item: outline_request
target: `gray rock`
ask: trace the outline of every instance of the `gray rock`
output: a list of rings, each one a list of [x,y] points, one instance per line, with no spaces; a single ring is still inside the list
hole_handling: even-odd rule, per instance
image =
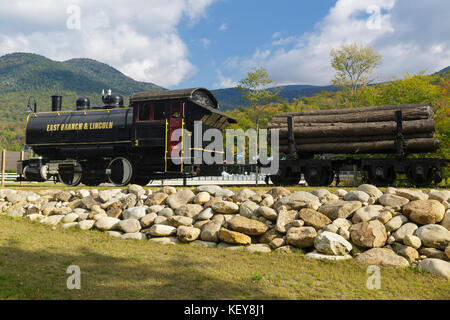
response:
[[[351,226],[349,231],[350,231],[351,238],[353,243],[358,246],[371,248],[376,247],[380,247],[384,246],[387,239],[387,235],[386,230],[384,226],[380,221],[376,220],[370,220],[372,221],[358,223]]]
[[[178,239],[182,242],[191,242],[197,240],[200,235],[201,230],[197,228],[193,227],[185,226],[179,226],[177,230],[177,235]]]
[[[246,188],[243,189],[233,196],[233,199],[237,202],[243,202],[249,200],[254,194],[255,196],[255,192]]]
[[[201,205],[207,202],[211,199],[210,193],[206,192],[207,191],[203,191],[198,193],[195,196],[193,201],[196,205],[197,204]]]
[[[196,240],[190,243],[193,245],[196,245],[201,246],[214,248],[217,247],[217,243],[216,242],[212,242],[200,240]]]
[[[401,189],[397,189],[395,194],[403,197],[406,198],[411,201],[420,200],[427,200],[429,196],[420,191],[415,190]]]
[[[77,213],[71,212],[73,213],[69,213],[63,217],[65,218],[62,219],[62,223],[71,223],[77,221],[78,217],[79,217]]]
[[[239,212],[240,215],[248,218],[252,218],[253,216],[257,216],[257,210],[258,210],[260,206],[256,203],[252,201],[248,200],[247,200],[240,205]]]
[[[363,203],[368,202],[368,201],[370,197],[368,194],[362,191],[354,190],[353,190],[349,192],[342,198],[346,201],[359,201]]]
[[[396,254],[391,250],[383,248],[373,248],[362,253],[358,255],[355,259],[356,262],[372,265],[390,266],[397,267],[405,267],[409,266],[409,262],[405,258],[400,256]]]
[[[275,230],[281,233],[286,233],[287,229],[287,226],[291,223],[296,219],[298,215],[297,211],[293,210],[281,210],[278,215]]]
[[[355,211],[362,207],[362,203],[359,201],[352,201],[334,200],[326,203],[320,207],[318,211],[323,214],[325,214],[329,219],[334,220],[340,218],[346,218],[350,216]]]
[[[49,216],[41,220],[40,219],[40,223],[46,224],[49,225],[56,225],[60,222],[61,222],[64,217],[64,215],[52,215],[54,216]]]
[[[412,235],[406,235],[403,240],[403,243],[406,245],[411,247],[415,249],[419,249],[421,247],[422,243],[419,237]]]
[[[144,228],[148,227],[152,225],[157,216],[157,214],[153,212],[148,214],[147,214],[143,217],[140,220],[141,227]]]
[[[449,261],[449,260],[445,252],[434,248],[421,247],[419,250],[419,253],[427,258],[432,258],[439,259],[447,261]]]
[[[215,195],[215,193],[220,191],[223,189],[219,186],[215,185],[202,185],[197,187],[196,186],[196,191],[199,192],[206,192],[210,194],[211,195]]]
[[[357,223],[365,221],[368,221],[377,216],[384,210],[385,210],[383,206],[379,205],[370,205],[361,208],[355,211],[353,215],[352,220],[353,223]]]
[[[286,236],[287,242],[291,245],[299,248],[303,248],[312,247],[314,244],[314,240],[317,235],[317,234],[316,230],[312,227],[294,227],[289,229]]]
[[[175,208],[175,215],[188,217],[193,218],[198,215],[202,210],[203,212],[203,208],[201,205],[195,204],[187,204],[179,206],[176,210]]]
[[[200,238],[201,236],[201,240],[209,242],[217,242],[219,241],[218,234],[220,229],[222,225],[222,222],[216,221],[211,221],[202,226]]]
[[[403,242],[403,239],[408,235],[413,235],[414,233],[418,228],[419,227],[415,224],[410,222],[401,226],[398,230],[393,233],[394,238],[399,242]]]
[[[232,202],[226,201],[221,201],[213,204],[212,209],[217,212],[225,214],[230,214],[237,213],[239,210],[239,206],[236,204]]]
[[[245,247],[245,250],[254,253],[254,252],[263,253],[268,253],[272,251],[270,246],[266,244],[252,244],[250,245]]]
[[[125,233],[136,233],[140,231],[141,230],[141,226],[140,222],[136,219],[130,218],[131,219],[126,219],[119,222],[118,225],[119,230],[123,231]]]
[[[122,215],[123,219],[140,219],[146,215],[146,207],[141,206],[139,207],[135,207],[127,209],[122,212]]]
[[[385,224],[385,227],[388,232],[393,232],[400,228],[404,223],[408,222],[408,218],[402,215],[398,215],[394,217]]]
[[[149,229],[148,233],[152,236],[159,237],[165,237],[175,235],[177,231],[178,230],[174,227],[166,225],[155,224]]]
[[[95,220],[83,220],[78,223],[78,228],[82,230],[89,230],[93,227],[96,222]]]
[[[169,225],[177,228],[180,226],[192,226],[193,222],[193,219],[189,217],[183,216],[174,216],[167,219],[167,225]]]
[[[121,220],[116,218],[110,217],[103,217],[96,221],[95,226],[97,229],[105,231],[114,230],[116,227],[117,229],[118,224]]]
[[[450,231],[440,225],[434,224],[429,224],[419,228],[415,231],[415,235],[420,238],[424,246],[435,248],[443,250],[449,245],[450,241]]]
[[[199,220],[207,220],[211,219],[214,215],[212,208],[206,208],[197,215],[196,219]]]
[[[134,233],[126,233],[120,236],[121,239],[127,239],[142,240],[146,240],[147,238],[145,234],[138,232]]]
[[[168,207],[167,207],[163,209],[157,213],[159,217],[160,216],[167,217],[167,218],[171,217],[176,214],[172,211],[174,210]]]
[[[77,227],[78,226],[78,222],[69,222],[71,223],[66,223],[62,224],[62,228],[64,229],[68,229]]]
[[[271,220],[272,221],[276,221],[278,216],[277,212],[273,209],[269,207],[265,206],[261,206],[258,210],[258,213],[267,219]]]
[[[380,198],[383,194],[376,186],[368,184],[362,184],[364,185],[360,185],[357,189],[359,191],[365,192],[367,194],[371,197],[375,199],[376,199]]]
[[[378,200],[379,203],[385,206],[396,207],[401,207],[407,204],[409,201],[408,199],[394,194],[383,194]]]
[[[129,185],[127,190],[129,194],[134,194],[139,198],[140,196],[145,195],[145,190],[142,186],[135,184],[131,184],[133,185]]]
[[[312,252],[306,254],[305,257],[307,258],[321,260],[341,261],[344,260],[352,259],[353,258],[349,255],[338,255],[340,256],[335,255],[331,255],[320,253],[316,251],[312,251]]]
[[[450,263],[442,260],[430,258],[428,258],[419,262],[418,267],[423,270],[437,275],[447,279],[450,279]]]
[[[429,199],[436,200],[440,201],[441,202],[450,200],[450,191],[448,190],[430,190],[429,194],[428,192]]]
[[[178,244],[181,242],[175,237],[163,237],[159,238],[153,238],[149,239],[149,242],[161,244],[168,245],[173,245]]]
[[[219,197],[224,198],[224,199],[229,198],[234,196],[234,192],[228,189],[223,189],[216,191],[214,194],[215,197]]]
[[[349,242],[339,235],[330,232],[324,231],[317,236],[314,240],[314,246],[317,251],[329,255],[344,255],[348,254],[352,250],[352,246]]]

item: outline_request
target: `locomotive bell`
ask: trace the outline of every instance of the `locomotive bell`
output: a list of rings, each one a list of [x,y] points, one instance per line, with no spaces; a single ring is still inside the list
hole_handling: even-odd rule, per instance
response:
[[[90,109],[90,102],[89,98],[88,98],[84,96],[81,96],[77,98],[76,103],[76,110],[85,110]]]

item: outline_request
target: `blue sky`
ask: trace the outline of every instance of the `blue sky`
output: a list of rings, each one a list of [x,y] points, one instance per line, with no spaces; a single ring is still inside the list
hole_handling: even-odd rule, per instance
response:
[[[181,38],[185,40],[190,52],[190,59],[199,71],[187,81],[180,83],[179,87],[194,86],[212,86],[216,83],[221,82],[217,78],[217,70],[222,70],[223,77],[231,77],[236,81],[246,74],[238,71],[232,70],[224,66],[227,58],[252,56],[256,49],[265,50],[272,47],[272,42],[276,41],[275,36],[286,38],[312,31],[316,22],[326,15],[330,8],[336,2],[324,0],[319,1],[265,0],[247,0],[243,1],[231,0],[223,0],[208,8],[206,17],[200,22],[194,25],[188,21],[181,24],[180,29]]]
[[[136,80],[151,82],[171,89],[200,86],[212,89],[232,87],[254,67],[264,67],[278,85],[297,84],[328,85],[334,73],[330,65],[330,49],[354,42],[374,47],[383,57],[382,65],[372,74],[375,81],[387,81],[396,76],[423,71],[432,73],[450,65],[450,18],[450,0],[322,0],[318,1],[298,0],[107,0],[24,0],[18,1],[0,0],[0,55],[15,52],[32,52],[59,61],[75,58],[91,58],[110,65]]]

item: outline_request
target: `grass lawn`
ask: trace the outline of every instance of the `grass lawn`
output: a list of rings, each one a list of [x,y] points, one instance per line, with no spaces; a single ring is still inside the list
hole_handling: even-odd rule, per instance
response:
[[[99,231],[64,230],[58,227],[53,231],[51,227],[19,218],[12,218],[2,215],[0,219],[0,299],[446,299],[450,299],[450,282],[434,275],[420,272],[411,268],[405,269],[381,268],[381,290],[368,290],[365,283],[370,275],[366,273],[366,266],[358,265],[354,261],[336,262],[326,262],[306,259],[302,254],[285,254],[274,252],[266,254],[260,254],[194,246],[189,244],[172,246],[151,243],[147,241],[115,239]],[[68,290],[65,284],[70,275],[65,272],[69,265],[78,265],[81,270],[81,290]]]

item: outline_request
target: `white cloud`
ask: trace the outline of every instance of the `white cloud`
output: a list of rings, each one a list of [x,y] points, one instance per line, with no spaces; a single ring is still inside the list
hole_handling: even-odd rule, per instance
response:
[[[184,16],[193,24],[205,16],[206,9],[216,0],[151,0],[147,1],[131,0],[126,1],[112,0],[65,0],[61,1],[39,0],[22,0],[13,2],[7,1],[0,2],[0,55],[17,51],[38,53],[53,59],[62,60],[79,57],[88,57],[111,65],[137,80],[148,81],[164,86],[174,86],[190,76],[196,69],[188,59],[189,53],[185,44],[178,34],[177,27]],[[71,5],[78,5],[81,10],[81,30],[69,30],[66,23],[69,16],[66,9]]]
[[[437,0],[422,1],[418,0],[373,0],[369,1],[351,0],[338,0],[325,17],[317,23],[312,32],[284,38],[277,32],[272,35],[272,49],[269,55],[263,58],[262,53],[268,51],[257,49],[253,57],[249,58],[241,57],[239,65],[241,70],[253,65],[259,65],[267,68],[270,76],[279,84],[311,84],[322,85],[329,84],[334,72],[331,66],[329,53],[331,48],[335,48],[345,43],[355,42],[359,44],[369,44],[383,55],[383,63],[377,70],[377,81],[391,80],[393,76],[401,76],[407,72],[414,73],[425,69],[429,72],[434,72],[450,65],[450,38],[447,33],[450,28],[450,20],[447,15],[450,10],[450,2]]]
[[[222,26],[219,27],[219,31],[224,31],[228,30],[228,28],[227,24],[224,23],[220,25]]]
[[[228,77],[223,76],[222,72],[219,69],[217,72],[217,77],[219,81],[219,82],[213,84],[213,88],[215,89],[224,88],[233,88],[237,86],[238,84],[239,83],[235,81]]]
[[[211,43],[211,41],[209,39],[205,38],[201,38],[200,40],[205,49],[208,48]]]

